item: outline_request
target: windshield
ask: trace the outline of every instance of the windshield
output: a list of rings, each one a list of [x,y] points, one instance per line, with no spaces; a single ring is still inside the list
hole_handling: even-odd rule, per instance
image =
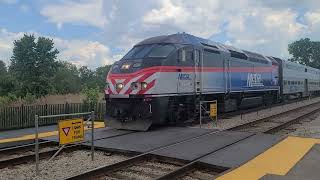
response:
[[[164,58],[168,56],[175,48],[173,45],[167,45],[169,44],[162,45],[158,44],[154,44],[152,45],[146,45],[136,46],[131,49],[123,58],[124,59],[137,59],[146,57],[148,54],[148,57],[155,58]]]
[[[163,58],[167,57],[175,48],[173,45],[158,45],[154,47],[151,52],[150,52],[148,57],[152,57]]]
[[[153,45],[144,45],[140,46],[136,46],[127,53],[123,58],[124,59],[136,59],[145,57],[148,52],[152,49]]]

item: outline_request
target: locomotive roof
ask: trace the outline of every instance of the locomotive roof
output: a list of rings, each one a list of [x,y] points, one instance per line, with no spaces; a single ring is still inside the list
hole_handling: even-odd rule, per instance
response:
[[[139,45],[154,44],[168,43],[196,45],[197,46],[205,46],[211,48],[215,48],[221,51],[223,51],[229,53],[230,51],[234,51],[245,54],[248,58],[256,58],[271,62],[273,60],[271,60],[260,54],[248,51],[245,51],[231,46],[225,45],[221,43],[210,41],[212,40],[205,39],[198,37],[185,33],[176,33],[178,34],[165,35],[153,37],[144,40],[137,44],[137,46]]]

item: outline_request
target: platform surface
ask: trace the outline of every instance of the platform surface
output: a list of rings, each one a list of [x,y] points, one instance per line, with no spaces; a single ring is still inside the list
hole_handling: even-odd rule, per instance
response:
[[[105,138],[107,138],[122,135],[126,134],[133,133],[133,131],[123,130],[119,130],[108,128],[99,128],[94,130],[94,139],[97,140]],[[48,136],[50,137],[40,138],[43,140],[47,140],[52,141],[59,142],[59,137],[57,136]],[[89,131],[85,131],[85,141],[87,141],[91,140],[91,130],[87,130]]]
[[[237,167],[250,160],[270,148],[277,143],[284,139],[283,137],[265,134],[259,134],[252,136],[238,143],[236,143],[226,148],[209,155],[199,160],[201,162],[209,164],[213,164],[217,166],[224,167],[233,168]]]
[[[268,174],[261,178],[261,180],[302,180],[300,179],[309,180],[315,180],[320,179],[320,170],[319,166],[320,158],[320,145],[314,145],[308,153],[284,176],[278,175],[274,175]]]
[[[320,143],[320,139],[308,138],[296,137],[292,137],[290,136],[276,144],[239,167],[233,169],[221,175],[217,180],[231,180],[235,179],[244,180],[256,180],[261,178],[269,174],[281,176],[287,175],[290,171],[309,151],[313,146]],[[315,171],[319,171],[319,166],[310,167]],[[240,156],[242,154],[237,154]]]
[[[12,130],[0,131],[0,140],[3,139],[14,138],[23,136],[36,133],[35,132],[35,128],[33,127],[29,127],[31,128],[18,129]],[[54,131],[57,129],[57,125],[51,125],[49,126],[40,126],[39,129],[39,133]]]
[[[1,131],[0,134],[0,144],[10,144],[11,142],[15,142],[31,140],[35,139],[35,128],[27,128],[23,129],[11,130],[5,131]],[[57,128],[58,130],[57,125],[53,125],[49,126],[43,126],[39,127],[39,135],[38,133],[39,138],[44,138],[53,136],[57,137],[58,133]],[[104,128],[104,123],[102,122],[95,122],[95,129]],[[85,126],[85,130],[88,130],[87,126],[86,128]]]

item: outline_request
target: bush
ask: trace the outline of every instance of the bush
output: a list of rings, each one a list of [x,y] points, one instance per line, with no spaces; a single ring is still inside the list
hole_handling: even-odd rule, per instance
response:
[[[35,102],[36,98],[36,96],[29,93],[27,93],[25,97],[22,99],[23,103],[30,104],[34,102]]]
[[[91,110],[95,109],[99,99],[99,93],[100,91],[98,87],[92,88],[87,88],[87,87],[82,90],[82,94],[86,97],[85,98],[83,102],[85,104],[89,105],[90,110]]]
[[[7,94],[9,95],[0,97],[0,107],[4,107],[9,105],[14,102],[17,101],[18,98],[13,94],[9,93]]]

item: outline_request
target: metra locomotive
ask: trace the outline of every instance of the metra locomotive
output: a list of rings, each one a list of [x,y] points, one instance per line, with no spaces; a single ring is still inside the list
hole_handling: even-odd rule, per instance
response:
[[[286,61],[273,57],[269,57],[256,53],[239,49],[183,33],[149,38],[137,44],[120,60],[114,63],[107,77],[105,90],[106,98],[106,124],[117,129],[146,130],[153,124],[179,123],[196,118],[199,107],[199,100],[218,100],[219,112],[226,112],[261,104],[269,104],[293,96],[299,97],[317,93],[320,89],[320,71],[310,67]]]

